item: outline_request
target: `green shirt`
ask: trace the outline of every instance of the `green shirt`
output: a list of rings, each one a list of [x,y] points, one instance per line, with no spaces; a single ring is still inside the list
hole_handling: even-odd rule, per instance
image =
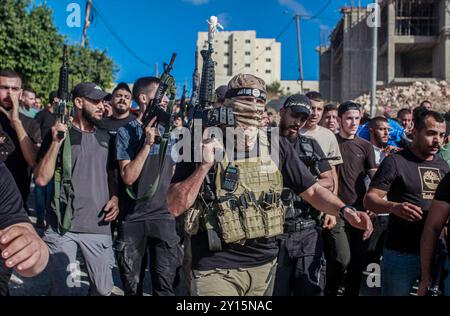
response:
[[[450,167],[450,143],[447,143],[446,145],[442,147],[438,153],[438,156],[444,159],[449,165]]]

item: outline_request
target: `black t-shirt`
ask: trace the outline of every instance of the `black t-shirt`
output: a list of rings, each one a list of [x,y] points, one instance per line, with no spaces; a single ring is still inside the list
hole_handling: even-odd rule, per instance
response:
[[[41,132],[42,139],[44,139],[48,132],[50,132],[52,127],[55,125],[56,120],[56,116],[47,109],[44,109],[37,114],[35,118],[35,121],[39,124]]]
[[[15,183],[11,174],[7,168],[4,163],[0,163],[0,230],[4,229],[11,225],[24,222],[29,223],[30,221],[23,207],[22,199],[19,191]]]
[[[364,210],[363,201],[366,190],[364,180],[368,173],[368,170],[376,168],[375,156],[373,148],[371,144],[358,136],[353,139],[346,139],[337,134],[336,136],[342,156],[343,164],[338,165],[337,168],[339,183],[338,195],[341,200],[348,205],[354,206],[357,210]]]
[[[130,112],[130,115],[123,119],[117,119],[112,116],[104,119],[100,122],[100,127],[108,131],[111,138],[111,143],[114,144],[112,149],[114,162],[113,164],[116,174],[118,181],[118,189],[119,207],[120,211],[119,215],[117,219],[121,221],[128,212],[132,204],[131,200],[126,192],[126,186],[120,174],[120,170],[116,158],[116,145],[115,147],[116,140],[116,136],[118,129],[124,126],[130,122],[136,119],[136,116]]]
[[[2,113],[0,113],[0,126],[9,136],[14,143],[15,149],[9,156],[5,163],[12,174],[22,196],[25,202],[28,195],[31,178],[31,167],[30,169],[24,157],[15,131],[11,125],[9,119]],[[19,116],[25,130],[32,142],[36,144],[42,142],[39,126],[34,120],[20,113]]]
[[[320,158],[325,158],[326,156],[321,148],[319,144],[315,139],[303,136],[301,136],[296,138],[296,139],[292,141],[287,138],[291,143],[297,153],[301,156],[307,156],[309,153],[305,149],[304,143],[309,143],[312,149],[312,152]],[[331,170],[331,167],[328,161],[322,160],[318,162],[317,166],[320,173],[323,173]]]
[[[449,204],[450,204],[450,173],[447,173],[440,183],[435,193],[434,199],[439,201],[443,201]]]
[[[425,220],[436,190],[440,181],[449,172],[449,167],[447,163],[439,157],[436,156],[432,161],[425,161],[420,159],[413,154],[409,148],[403,150],[392,155],[387,156],[382,162],[377,172],[371,182],[370,187],[386,191],[388,200],[399,203],[408,202],[418,206],[424,211],[424,215],[420,221],[414,222],[409,222],[394,215],[390,214],[385,246],[389,249],[397,251],[412,253],[418,253],[420,248],[420,240]]]
[[[278,247],[274,238],[262,238],[247,240],[244,245],[236,244],[226,244],[222,242],[222,251],[212,252],[209,249],[207,236],[205,232],[200,232],[196,235],[192,236],[191,242],[192,246],[192,268],[200,270],[208,270],[218,268],[231,269],[255,267],[269,262],[275,259],[278,253]],[[290,188],[297,194],[304,192],[313,185],[316,181],[307,168],[300,159],[292,146],[286,138],[280,136],[279,149],[279,166],[283,179],[283,186]],[[171,182],[175,183],[187,179],[194,172],[196,167],[194,163],[181,162],[177,164],[176,170]]]
[[[118,129],[123,126],[136,119],[136,117],[134,114],[130,113],[130,115],[123,119],[117,119],[112,116],[103,119],[100,124],[100,127],[107,130],[111,135],[115,135],[116,134]]]

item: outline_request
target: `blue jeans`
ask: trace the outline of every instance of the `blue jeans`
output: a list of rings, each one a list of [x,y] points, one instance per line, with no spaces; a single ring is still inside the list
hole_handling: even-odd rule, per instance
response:
[[[381,280],[382,290],[381,292],[382,296],[409,296],[415,281],[420,278],[420,258],[418,254],[414,253],[404,253],[391,250],[384,248],[383,252]]]
[[[50,209],[51,201],[53,194],[53,180],[46,184],[48,185],[42,187],[37,185],[35,185],[34,192],[35,200],[35,204],[37,219],[40,220],[44,220],[46,215],[46,210]]]
[[[444,280],[444,288],[443,292],[444,296],[450,296],[450,262],[448,256],[447,258],[445,268],[446,272],[447,270],[447,275],[445,279]]]

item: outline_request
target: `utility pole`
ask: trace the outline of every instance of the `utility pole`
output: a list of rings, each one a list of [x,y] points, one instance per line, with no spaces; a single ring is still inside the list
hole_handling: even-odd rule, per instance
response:
[[[303,73],[302,58],[301,39],[300,20],[300,15],[296,14],[295,17],[297,29],[297,36],[298,52],[299,72],[299,78],[301,91],[302,95],[304,90],[303,83]]]
[[[92,4],[92,0],[88,0],[87,4],[86,5],[85,20],[82,37],[81,44],[82,47],[85,47],[86,36],[87,34],[87,30],[90,25],[90,19],[89,21]]]
[[[157,77],[158,79],[159,76],[158,63],[155,63],[155,77]]]
[[[372,26],[372,67],[371,72],[372,70],[371,76],[372,74],[371,83],[371,98],[370,115],[371,119],[375,117],[377,108],[376,91],[377,81],[377,70],[378,48],[378,27],[380,22],[378,18],[379,14],[377,0],[374,0],[374,11],[373,13],[375,17],[375,22]]]

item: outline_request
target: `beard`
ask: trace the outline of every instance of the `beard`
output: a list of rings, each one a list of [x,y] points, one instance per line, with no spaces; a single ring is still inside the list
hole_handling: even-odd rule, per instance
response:
[[[125,114],[130,110],[127,108],[114,108],[114,110],[117,114],[121,115]]]
[[[98,119],[90,113],[85,109],[83,108],[81,113],[83,118],[90,124],[94,126],[98,126],[98,125],[101,121],[101,119]]]

